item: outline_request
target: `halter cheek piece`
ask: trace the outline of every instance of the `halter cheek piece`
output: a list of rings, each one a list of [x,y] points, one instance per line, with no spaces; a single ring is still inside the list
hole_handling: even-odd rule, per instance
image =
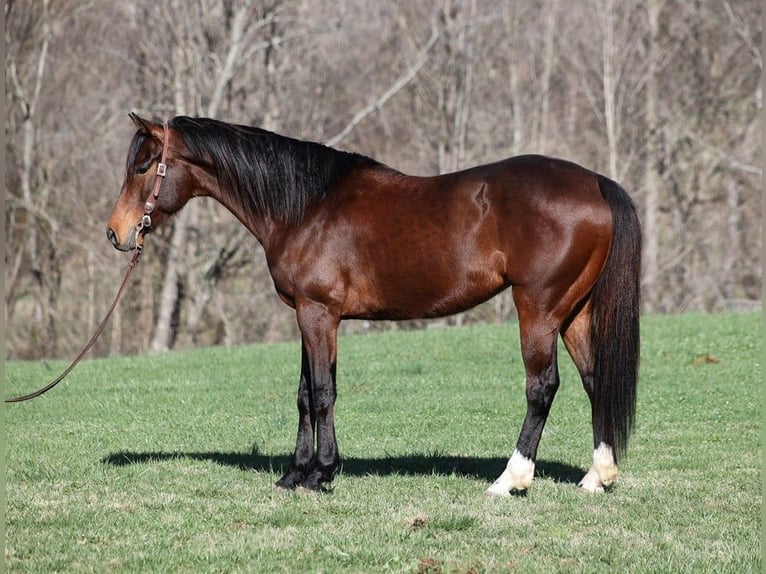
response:
[[[160,193],[162,182],[166,175],[167,169],[166,161],[168,144],[168,123],[166,120],[163,125],[163,147],[160,161],[157,165],[156,178],[151,193],[144,206],[144,213],[136,226],[136,247],[139,251],[143,249],[143,239],[145,235],[151,231],[152,223],[151,215],[156,207],[156,203]]]

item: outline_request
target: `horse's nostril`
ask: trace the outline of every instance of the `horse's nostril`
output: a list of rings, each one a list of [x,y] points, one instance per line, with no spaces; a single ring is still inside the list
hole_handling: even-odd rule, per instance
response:
[[[119,244],[117,235],[115,231],[111,228],[107,228],[107,237],[112,244],[113,246],[118,247]]]

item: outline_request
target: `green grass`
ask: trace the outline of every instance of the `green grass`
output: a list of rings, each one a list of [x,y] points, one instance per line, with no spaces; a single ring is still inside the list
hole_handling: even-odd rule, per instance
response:
[[[604,495],[587,495],[574,486],[588,468],[592,449],[588,402],[570,360],[561,357],[562,384],[541,443],[536,481],[525,497],[486,499],[484,489],[501,472],[512,450],[525,410],[523,375],[516,325],[485,326],[345,337],[339,344],[337,430],[344,464],[329,495],[273,492],[271,486],[288,464],[297,425],[295,403],[300,355],[298,344],[206,349],[164,355],[87,361],[46,397],[5,408],[7,478],[6,567],[9,572],[637,572],[761,572],[761,327],[759,314],[651,316],[644,319],[637,427],[618,483]],[[62,363],[6,363],[5,396],[31,391],[57,374]]]

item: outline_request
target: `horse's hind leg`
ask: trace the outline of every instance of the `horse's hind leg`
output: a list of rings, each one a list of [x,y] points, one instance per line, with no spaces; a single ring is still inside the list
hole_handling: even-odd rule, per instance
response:
[[[591,320],[591,308],[589,300],[577,313],[561,334],[565,345],[581,376],[584,387],[592,405],[594,400],[594,383],[593,378],[594,366],[594,357],[590,338]],[[594,447],[593,456],[593,464],[579,484],[584,489],[590,492],[601,492],[606,487],[612,484],[618,475],[618,470],[616,465],[612,446],[608,444],[600,434],[599,427],[593,414],[593,430]]]
[[[533,481],[536,455],[540,438],[559,384],[559,376],[556,357],[556,345],[560,325],[546,313],[542,312],[532,301],[526,301],[523,292],[515,291],[514,297],[519,315],[522,355],[526,372],[526,384],[527,412],[515,449],[503,473],[486,491],[491,495],[508,496],[511,491],[523,491],[530,487]]]

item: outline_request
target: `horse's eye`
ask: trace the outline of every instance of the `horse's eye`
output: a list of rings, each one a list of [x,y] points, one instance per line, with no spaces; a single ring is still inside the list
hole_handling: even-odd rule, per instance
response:
[[[137,166],[135,170],[136,175],[141,175],[145,174],[148,170],[149,169],[149,165],[143,165],[141,166]]]

